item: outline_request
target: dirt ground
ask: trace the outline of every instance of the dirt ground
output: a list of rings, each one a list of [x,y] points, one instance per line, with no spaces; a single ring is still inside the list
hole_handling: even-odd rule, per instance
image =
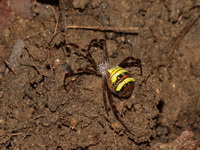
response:
[[[182,132],[188,130],[193,132],[197,145],[200,146],[200,29],[200,1],[196,0],[181,1],[155,0],[148,1],[132,0],[60,0],[59,3],[45,3],[45,1],[39,1],[31,4],[31,10],[32,14],[30,18],[15,17],[8,29],[1,34],[0,41],[1,45],[0,50],[1,57],[0,76],[0,149],[28,149],[89,150],[102,150],[106,149],[129,150],[138,149],[147,150],[157,143],[170,143],[180,136]],[[92,39],[105,39],[107,43],[110,65],[115,66],[125,58],[131,56],[141,59],[143,68],[143,76],[137,68],[126,68],[135,75],[136,81],[135,89],[130,97],[126,99],[114,98],[115,103],[124,120],[134,134],[130,134],[116,118],[111,110],[107,116],[103,102],[102,87],[102,78],[92,75],[84,75],[67,78],[68,85],[64,88],[63,84],[64,74],[70,70],[69,68],[75,69],[89,65],[88,61],[80,56],[80,49],[73,46],[65,47],[64,43],[73,43],[82,48],[86,49]],[[113,28],[108,31],[77,29],[68,29],[67,26],[80,26],[93,27],[100,26]],[[95,59],[99,63],[103,57],[101,49],[92,47],[91,51]]]

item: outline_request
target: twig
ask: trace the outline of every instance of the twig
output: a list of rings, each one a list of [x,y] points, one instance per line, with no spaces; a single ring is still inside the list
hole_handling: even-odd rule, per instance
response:
[[[5,65],[16,75],[17,74],[14,70],[10,65],[10,63],[6,60],[4,60]]]
[[[49,49],[50,45],[54,38],[58,35],[57,31],[58,25],[58,18],[55,10],[51,5],[47,5],[47,8],[51,8],[53,10],[56,22],[54,32],[49,42],[48,41],[48,46],[47,44],[46,48]],[[51,54],[50,50],[49,52],[49,55],[47,56],[50,56]],[[48,58],[50,57],[47,57],[47,59]]]
[[[118,27],[111,27],[95,26],[91,27],[93,26],[66,26],[67,29],[77,29],[90,30],[103,31],[112,32],[116,32],[129,33],[134,34],[132,33],[137,33],[139,32],[139,28],[137,27],[122,28]]]
[[[54,31],[54,36],[56,34],[58,25],[58,18],[55,10],[51,5],[47,5],[47,9],[48,7],[51,8],[53,10],[55,17],[56,23]]]
[[[18,146],[23,143],[21,142],[29,135],[24,135],[26,136],[22,137],[20,141],[19,140],[19,144],[18,142],[15,147],[14,146],[13,150],[18,150],[19,149]]]
[[[0,136],[1,137],[6,136],[10,136],[23,135],[30,135],[32,134],[28,134],[23,132],[20,132],[16,133],[9,133],[1,135]]]

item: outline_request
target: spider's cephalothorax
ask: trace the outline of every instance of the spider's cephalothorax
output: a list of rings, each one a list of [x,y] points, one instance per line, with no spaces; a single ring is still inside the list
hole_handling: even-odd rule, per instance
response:
[[[139,74],[142,75],[142,69],[141,60],[137,58],[132,57],[128,57],[123,60],[118,66],[111,68],[109,63],[109,59],[107,50],[106,41],[102,39],[98,40],[97,39],[93,39],[90,43],[87,49],[82,49],[80,50],[86,54],[81,54],[81,57],[82,56],[88,60],[92,66],[92,68],[87,67],[81,68],[76,69],[78,70],[73,70],[65,74],[64,85],[65,86],[66,86],[65,81],[68,77],[76,75],[89,74],[98,76],[102,77],[103,98],[106,112],[108,115],[107,99],[108,99],[113,112],[115,116],[128,131],[129,133],[133,134],[130,129],[123,120],[119,113],[119,112],[115,104],[112,95],[113,92],[117,97],[129,97],[133,91],[135,79],[134,80],[133,75],[123,68],[128,67],[136,67],[140,68],[141,73]],[[90,51],[91,47],[100,47],[104,52],[104,62],[102,62],[97,65],[97,64]],[[68,44],[65,45],[68,46],[72,46],[76,48],[80,47],[75,44],[71,43]]]

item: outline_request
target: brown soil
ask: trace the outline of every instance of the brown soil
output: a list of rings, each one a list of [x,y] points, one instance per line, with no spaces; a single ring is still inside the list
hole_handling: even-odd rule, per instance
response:
[[[29,20],[17,16],[8,29],[1,35],[0,59],[10,61],[14,51],[19,51],[19,56],[6,67],[1,63],[0,88],[0,149],[61,149],[78,150],[87,149],[91,150],[104,149],[148,149],[158,142],[164,143],[170,142],[180,136],[183,131],[188,130],[192,131],[200,146],[200,31],[199,8],[200,4],[193,1],[149,1],[129,0],[60,0],[59,5],[53,5],[47,8],[46,4],[38,3],[32,5],[32,16]],[[134,68],[128,68],[134,75],[136,79],[136,85],[131,97],[127,99],[119,99],[114,96],[114,101],[124,120],[131,128],[135,135],[130,135],[110,111],[108,116],[104,108],[102,92],[102,78],[91,75],[75,76],[67,79],[70,83],[65,90],[63,86],[63,78],[69,67],[75,69],[86,66],[88,62],[77,54],[81,49],[61,47],[62,43],[74,43],[82,48],[86,48],[92,39],[106,39],[111,66],[116,65],[129,55],[141,59],[143,67],[143,75],[139,76],[139,70]],[[76,29],[65,28],[72,25],[92,27],[97,26],[125,28],[137,27],[137,30],[118,31],[107,31]],[[92,52],[95,58],[99,63],[103,57],[100,49],[93,48]],[[55,8],[55,14],[51,7]],[[58,16],[58,24],[55,22]]]

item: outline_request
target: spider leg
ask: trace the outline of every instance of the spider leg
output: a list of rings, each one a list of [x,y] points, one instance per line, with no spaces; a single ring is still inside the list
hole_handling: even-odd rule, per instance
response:
[[[69,47],[67,46],[71,46],[75,48],[79,48],[79,46],[73,43],[62,43],[58,45],[57,48],[59,49],[66,46],[68,52],[69,51],[70,51]]]
[[[106,41],[103,39],[97,40],[99,39],[93,39],[88,46],[88,48],[86,49],[81,48],[77,45],[73,43],[67,43],[69,44],[63,43],[65,44],[60,45],[60,47],[66,46],[68,51],[69,51],[69,47],[67,46],[71,46],[75,48],[80,48],[81,52],[82,51],[87,54],[85,56],[82,54],[81,53],[77,55],[80,55],[88,60],[92,65],[95,70],[97,70],[97,64],[92,55],[90,51],[92,47],[97,46],[95,47],[99,47],[104,50],[104,60],[108,62],[108,54],[107,50]]]
[[[94,46],[99,47],[104,50],[104,54],[103,52],[104,57],[104,61],[108,61],[106,62],[110,61],[108,60],[109,56],[108,58],[108,53],[107,49],[106,40],[102,39],[98,40],[99,39],[93,39],[91,42],[91,46]]]
[[[124,59],[118,66],[123,67],[121,68],[130,67],[136,67],[140,68],[140,73],[141,71],[140,75],[142,76],[143,73],[142,68],[141,60],[137,58],[132,57],[128,57]],[[132,62],[127,62],[130,61]]]
[[[112,94],[107,84],[106,85],[107,93],[109,101],[110,104],[113,112],[115,116],[120,122],[124,127],[130,134],[134,135],[131,131],[127,124],[125,123],[123,119],[119,114],[119,112],[115,104],[113,99]]]
[[[106,42],[104,39],[101,39],[99,40],[101,45],[102,45],[102,49],[104,50],[104,61],[109,62],[108,52]]]
[[[77,70],[77,74],[89,74],[99,76],[101,77],[101,73],[100,75],[97,71],[90,69],[86,67],[84,68],[78,68]]]
[[[93,46],[97,46],[101,47],[101,46],[98,41],[97,39],[92,39],[94,40],[91,40],[90,44],[89,44],[87,49],[85,50],[86,49],[82,49],[82,51],[86,52],[86,57],[94,67],[95,70],[97,70],[97,64],[92,55],[90,52],[90,51]]]
[[[64,77],[63,85],[64,85],[66,91],[66,86],[70,83],[66,83],[66,79],[69,77],[78,75],[87,74],[99,76],[101,76],[97,71],[87,68],[79,68],[75,71],[71,70],[72,71],[67,72]]]
[[[75,53],[78,55],[83,57],[89,61],[93,66],[93,67],[96,71],[97,67],[97,65],[91,53],[90,52],[91,47],[96,45],[93,44],[98,42],[97,41],[96,39],[93,40],[91,40],[90,44],[89,44],[87,49],[80,48],[79,46],[73,43],[61,43],[58,47],[58,48],[62,48],[62,47],[66,46],[67,50],[67,51],[71,51],[70,50],[68,46],[71,46],[75,48],[79,49],[83,52],[87,54],[85,55],[84,55],[80,53]]]
[[[107,85],[107,82],[105,78],[101,81],[104,81],[102,83],[103,95],[103,99],[106,112],[108,116],[109,116],[108,110],[109,112],[107,105],[106,92],[107,88],[106,83]]]

